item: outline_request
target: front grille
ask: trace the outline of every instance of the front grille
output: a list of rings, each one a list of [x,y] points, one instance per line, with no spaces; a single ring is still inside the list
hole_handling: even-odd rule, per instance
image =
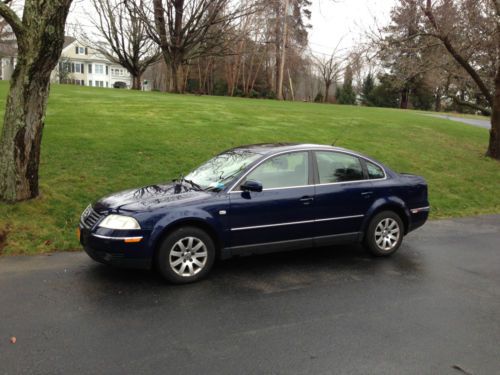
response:
[[[94,227],[94,225],[98,223],[104,215],[102,215],[93,210],[92,206],[90,204],[85,210],[82,215],[81,217],[81,221],[82,225],[88,229],[90,229]]]

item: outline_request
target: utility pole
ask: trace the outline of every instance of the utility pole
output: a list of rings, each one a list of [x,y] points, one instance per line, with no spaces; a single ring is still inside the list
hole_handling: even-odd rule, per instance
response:
[[[284,18],[283,33],[282,40],[283,40],[281,48],[282,48],[281,53],[281,57],[278,82],[277,95],[278,100],[283,100],[283,90],[284,70],[286,54],[287,37],[288,31],[288,25],[287,18],[288,14],[289,0],[285,0]]]

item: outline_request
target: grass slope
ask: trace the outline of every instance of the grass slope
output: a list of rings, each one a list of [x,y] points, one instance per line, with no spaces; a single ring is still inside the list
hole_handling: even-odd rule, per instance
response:
[[[360,151],[378,159],[394,169],[424,175],[429,184],[433,218],[500,212],[500,163],[483,157],[489,136],[486,130],[425,116],[412,111],[256,100],[222,97],[194,96],[54,85],[51,91],[43,139],[40,176],[41,196],[35,200],[14,205],[0,204],[0,230],[7,233],[6,243],[2,244],[4,254],[38,253],[79,248],[74,234],[80,213],[89,202],[105,194],[122,189],[168,180],[190,169],[220,151],[241,144],[282,141],[309,142],[328,144],[339,137],[338,145]],[[6,82],[0,82],[0,110],[3,110],[8,86]]]

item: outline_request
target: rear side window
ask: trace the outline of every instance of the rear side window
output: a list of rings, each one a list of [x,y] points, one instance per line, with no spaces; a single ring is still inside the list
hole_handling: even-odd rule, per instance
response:
[[[384,170],[383,172],[382,168],[372,163],[367,161],[366,163],[368,175],[370,179],[380,179],[385,177]]]
[[[351,181],[364,180],[363,169],[360,161],[357,157],[350,155],[336,152],[320,151],[316,151],[316,157],[319,175],[319,184]]]

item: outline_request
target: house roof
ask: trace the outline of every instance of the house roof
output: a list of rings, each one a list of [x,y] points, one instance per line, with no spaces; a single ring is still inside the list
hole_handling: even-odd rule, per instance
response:
[[[0,57],[8,57],[17,56],[17,43],[15,39],[11,39],[13,40],[8,40],[0,42]],[[65,48],[75,41],[77,39],[71,36],[65,36],[64,38],[63,49]]]
[[[77,39],[71,36],[65,36],[64,40],[63,49],[65,48],[76,40]]]

